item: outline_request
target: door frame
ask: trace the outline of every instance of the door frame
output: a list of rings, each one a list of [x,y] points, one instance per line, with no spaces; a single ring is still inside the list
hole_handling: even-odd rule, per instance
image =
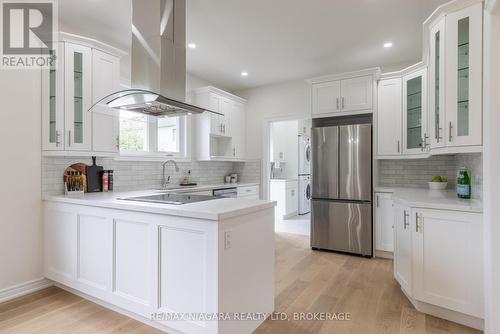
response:
[[[270,179],[270,148],[271,138],[270,127],[272,123],[285,121],[304,120],[309,118],[304,118],[304,114],[287,114],[279,116],[265,117],[263,121],[263,135],[262,158],[261,173],[262,195],[262,199],[269,200],[270,196],[270,189],[269,185]]]

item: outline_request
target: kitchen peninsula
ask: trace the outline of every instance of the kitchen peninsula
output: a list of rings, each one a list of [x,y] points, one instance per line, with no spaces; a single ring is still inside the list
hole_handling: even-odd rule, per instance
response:
[[[240,198],[225,198],[211,199],[179,205],[127,200],[138,197],[158,195],[158,191],[138,191],[123,193],[103,193],[87,194],[81,197],[47,196],[44,202],[45,240],[45,275],[62,287],[169,333],[251,333],[265,320],[263,315],[237,322],[237,313],[252,313],[265,314],[274,311],[274,202]],[[206,319],[215,314],[223,314],[232,320],[221,321]]]

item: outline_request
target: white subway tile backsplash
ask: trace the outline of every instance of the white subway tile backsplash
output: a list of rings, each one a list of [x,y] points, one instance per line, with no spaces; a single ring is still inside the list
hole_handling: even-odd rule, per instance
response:
[[[482,164],[482,153],[471,153],[469,154],[445,155],[435,156],[425,159],[382,160],[378,160],[378,184],[381,186],[406,187],[427,187],[427,182],[431,181],[434,176],[438,175],[446,177],[449,182],[448,189],[454,189],[456,185],[456,179],[458,170],[461,166],[465,166],[471,172],[472,178],[472,194],[474,198],[482,198],[482,185],[483,181]]]
[[[166,175],[171,175],[171,184],[178,184],[182,178],[188,175],[188,170],[191,170],[190,180],[201,185],[206,184],[215,184],[224,182],[224,176],[233,173],[239,173],[239,182],[260,182],[261,165],[260,160],[251,160],[244,162],[178,162],[179,172],[176,172],[172,164],[167,165]],[[99,158],[97,163],[107,169],[114,170],[114,190],[121,191],[154,188],[159,187],[162,176],[162,162],[118,161],[111,158]],[[42,190],[44,194],[61,194],[64,192],[63,181],[63,174],[66,167],[78,162],[91,163],[90,158],[56,157],[43,157],[42,162]]]

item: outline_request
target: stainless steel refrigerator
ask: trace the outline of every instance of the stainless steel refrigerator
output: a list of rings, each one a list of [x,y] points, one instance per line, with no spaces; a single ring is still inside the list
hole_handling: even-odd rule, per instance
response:
[[[345,119],[337,125],[332,125],[313,127],[312,132],[312,209],[311,232],[311,245],[313,249],[331,250],[368,256],[372,256],[372,134],[371,117],[368,124],[347,124]]]

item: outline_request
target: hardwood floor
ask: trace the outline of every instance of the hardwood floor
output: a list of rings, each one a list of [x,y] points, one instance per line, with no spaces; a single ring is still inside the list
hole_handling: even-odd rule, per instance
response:
[[[260,334],[317,333],[340,334],[344,333],[357,334],[401,333],[422,334],[426,333],[441,334],[450,333],[457,334],[476,333],[480,332],[453,323],[420,313],[413,308],[392,278],[392,262],[387,260],[361,258],[330,253],[312,251],[309,247],[309,237],[286,234],[276,234],[276,311],[288,314],[290,321],[269,319],[254,332]],[[0,305],[0,333],[25,334],[130,333],[138,334],[163,333],[158,330],[55,287],[53,287],[4,303]],[[293,320],[293,312],[339,312],[350,313],[351,321],[335,321]]]

